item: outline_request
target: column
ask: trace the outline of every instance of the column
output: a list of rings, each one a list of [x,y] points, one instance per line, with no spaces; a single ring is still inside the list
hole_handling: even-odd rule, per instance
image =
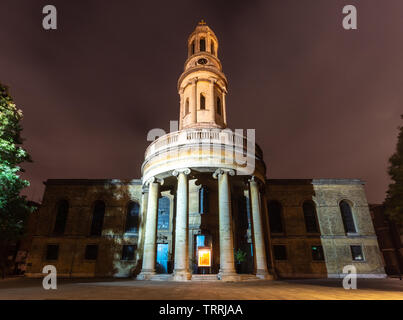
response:
[[[222,95],[222,113],[225,125],[226,123],[227,125],[226,110],[226,92],[225,88],[223,88]]]
[[[255,251],[256,272],[256,276],[264,279],[269,277],[268,272],[267,266],[265,245],[262,221],[260,201],[259,192],[259,186],[254,176],[249,181],[251,202],[252,216],[252,221],[253,239]]]
[[[142,189],[141,205],[140,210],[140,218],[138,238],[137,253],[137,261],[142,261],[143,253],[145,232],[145,228],[147,216],[148,191],[148,186],[144,185],[143,184]]]
[[[144,245],[143,258],[142,268],[141,272],[137,277],[138,279],[143,280],[148,280],[155,274],[156,254],[157,226],[158,206],[159,190],[160,182],[162,185],[163,181],[153,177],[147,183],[149,187],[147,210],[147,216]]]
[[[182,88],[181,87],[179,91],[180,99],[180,107],[179,124],[179,130],[183,129],[182,128],[183,118],[185,115],[184,96],[183,98],[184,93],[184,89]]]
[[[217,169],[213,175],[214,178],[218,178],[219,211],[219,233],[220,255],[220,264],[219,279],[226,281],[230,281],[239,280],[239,276],[236,274],[234,260],[233,232],[232,231],[232,221],[231,202],[230,189],[228,175],[233,175],[235,174],[234,170],[228,169]]]
[[[190,96],[190,108],[191,118],[190,122],[194,125],[197,121],[197,78],[195,78],[191,80],[191,88],[192,92]]]
[[[209,121],[215,123],[215,112],[216,114],[215,105],[215,84],[216,80],[214,79],[210,79],[209,88],[209,102],[208,104],[210,112],[209,116]]]
[[[188,180],[187,176],[191,172],[189,168],[182,169],[175,169],[172,174],[178,178],[177,186],[176,217],[175,240],[174,272],[173,279],[177,281],[183,281],[190,280],[191,276],[189,271],[188,246]]]

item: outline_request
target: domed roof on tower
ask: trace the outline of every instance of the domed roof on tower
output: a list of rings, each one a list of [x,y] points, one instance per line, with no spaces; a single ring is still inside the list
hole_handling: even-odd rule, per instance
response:
[[[202,52],[206,52],[212,55],[217,57],[218,47],[218,40],[215,34],[212,29],[208,26],[204,20],[202,19],[198,24],[195,29],[188,38],[188,55],[189,57],[195,54]]]

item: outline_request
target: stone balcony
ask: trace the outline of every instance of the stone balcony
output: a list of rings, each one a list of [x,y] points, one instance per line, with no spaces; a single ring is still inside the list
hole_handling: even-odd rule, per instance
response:
[[[198,168],[202,171],[210,171],[214,168],[220,167],[233,169],[244,174],[252,174],[250,164],[255,172],[255,167],[262,177],[265,175],[265,169],[263,161],[263,154],[260,148],[255,142],[254,134],[247,137],[238,132],[234,132],[228,129],[188,129],[174,132],[164,135],[152,142],[146,150],[145,155],[145,160],[142,166],[143,181],[157,175],[161,177],[168,176],[173,169],[184,167]]]

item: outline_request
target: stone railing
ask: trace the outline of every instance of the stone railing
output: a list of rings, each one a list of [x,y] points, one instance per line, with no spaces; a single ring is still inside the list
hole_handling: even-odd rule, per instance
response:
[[[145,155],[145,160],[147,160],[154,155],[163,152],[167,149],[171,149],[182,145],[191,144],[212,144],[225,146],[226,148],[230,147],[241,148],[246,152],[248,145],[248,140],[247,137],[234,132],[228,129],[220,130],[222,129],[191,129],[187,130],[183,130],[169,133],[159,138],[151,143],[146,150]],[[259,146],[255,144],[253,139],[249,141],[249,144],[254,143],[255,153],[256,157],[262,159],[263,154]]]

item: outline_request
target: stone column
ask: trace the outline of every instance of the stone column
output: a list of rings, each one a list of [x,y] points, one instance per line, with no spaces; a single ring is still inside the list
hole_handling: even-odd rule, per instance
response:
[[[148,280],[155,274],[156,256],[157,225],[158,207],[159,189],[160,183],[162,184],[164,180],[159,180],[153,176],[147,183],[149,186],[148,200],[147,211],[147,216],[144,245],[143,256],[143,260],[141,273],[137,277],[137,279],[142,280]]]
[[[267,266],[265,245],[263,229],[262,222],[260,199],[259,194],[259,186],[254,175],[249,181],[251,202],[252,216],[252,221],[253,239],[255,251],[256,272],[256,276],[263,279],[270,278],[268,272]]]
[[[177,209],[176,216],[175,241],[174,274],[173,279],[177,281],[183,281],[190,280],[191,276],[189,271],[188,250],[188,180],[187,175],[191,172],[189,168],[175,169],[172,174],[177,177],[178,181],[177,190],[177,198],[176,205]]]
[[[209,117],[210,122],[216,123],[215,122],[215,116],[216,112],[215,107],[215,84],[216,80],[214,79],[210,79],[209,88],[209,104],[208,102],[210,112]]]
[[[220,264],[219,279],[226,281],[230,281],[239,280],[239,276],[236,274],[234,260],[234,247],[233,242],[232,219],[230,187],[228,178],[228,174],[233,176],[235,174],[234,170],[228,169],[217,169],[213,175],[214,178],[218,178],[219,210],[219,233],[220,255]]]
[[[148,186],[144,185],[143,184],[142,189],[141,205],[140,210],[140,219],[138,236],[137,255],[137,261],[141,261],[143,256],[144,241],[145,233],[145,228],[147,216],[148,191]]]
[[[179,130],[183,129],[182,128],[183,118],[185,115],[184,97],[184,89],[182,88],[181,87],[179,91],[180,99],[180,107],[179,124]]]
[[[222,95],[222,114],[224,121],[225,124],[227,124],[226,111],[226,93],[225,88],[223,88]]]
[[[191,118],[190,122],[194,125],[197,121],[197,78],[195,78],[191,80],[191,88],[192,92],[190,96],[190,108]]]

